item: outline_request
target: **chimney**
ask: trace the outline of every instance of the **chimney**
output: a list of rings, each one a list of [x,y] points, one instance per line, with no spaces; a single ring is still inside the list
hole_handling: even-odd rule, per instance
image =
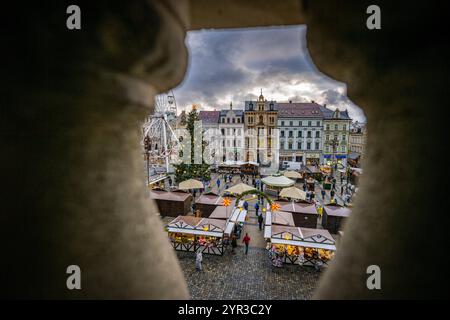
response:
[[[326,103],[322,106],[326,107]]]

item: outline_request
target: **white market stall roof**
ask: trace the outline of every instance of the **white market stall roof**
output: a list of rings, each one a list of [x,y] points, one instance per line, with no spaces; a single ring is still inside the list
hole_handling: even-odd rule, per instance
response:
[[[266,212],[266,220],[265,224],[268,225],[276,224],[279,225],[295,226],[295,225],[292,214],[293,213],[281,211],[277,211],[275,212]]]
[[[287,187],[291,186],[295,184],[295,181],[292,180],[284,176],[280,176],[282,175],[278,176],[272,176],[266,177],[260,180],[263,182],[263,183],[269,186],[280,187]]]
[[[234,208],[233,212],[230,219],[231,222],[245,222],[245,221],[247,214],[247,210],[239,208]]]
[[[252,190],[256,190],[256,188],[250,186],[244,183],[240,183],[238,184],[233,186],[225,190],[225,193],[237,194],[241,194],[248,191]]]
[[[264,228],[264,238],[266,239],[270,239],[271,237],[271,225],[266,225]]]
[[[167,225],[168,232],[173,232],[189,234],[202,235],[219,237],[223,237],[224,232],[227,226],[227,222],[223,220],[218,219],[202,218],[191,216],[179,216],[176,218]]]
[[[224,234],[228,235],[232,235],[231,234],[235,225],[235,223],[233,222],[228,222],[226,226],[226,228],[224,232]]]
[[[329,232],[324,229],[316,229],[273,225],[271,226],[266,226],[264,237],[270,238],[270,241],[275,244],[282,244],[298,246],[321,249],[332,250],[336,250],[335,241]]]
[[[203,194],[194,202],[197,204],[201,204],[214,205],[221,206],[223,202],[224,198],[224,197],[218,195],[208,194]],[[237,199],[228,197],[231,201],[231,206],[234,206],[236,200]]]
[[[213,210],[209,217],[209,218],[218,219],[225,219],[225,220],[231,217],[232,213],[232,207],[230,208],[223,206],[217,206],[216,209]]]

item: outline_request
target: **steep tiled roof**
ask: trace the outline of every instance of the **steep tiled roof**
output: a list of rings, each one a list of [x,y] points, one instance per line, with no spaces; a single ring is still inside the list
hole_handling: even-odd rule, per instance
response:
[[[250,104],[254,105],[253,106],[253,111],[257,111],[258,109],[258,103],[262,103],[258,101],[245,101],[245,111],[251,111],[250,108]],[[265,106],[264,109],[266,111],[271,111],[270,109],[270,105],[273,104],[273,111],[277,111],[278,109],[278,103],[275,101],[264,101]]]
[[[219,121],[219,119],[220,111],[200,111],[199,113],[199,117],[202,122],[203,125],[214,124],[218,123]]]
[[[329,109],[323,106],[320,106],[321,111],[322,111],[325,120],[333,119],[333,116],[335,111]],[[347,120],[351,120],[347,110],[343,111],[340,111],[340,117],[336,119]]]
[[[319,104],[315,103],[278,103],[279,110],[278,113],[278,118],[292,118],[297,117],[318,118],[322,118],[323,116],[321,109]]]
[[[242,117],[243,115],[243,110],[238,109],[236,110],[233,109],[232,111],[234,112],[237,117]],[[224,109],[226,110],[221,110],[220,113],[220,117],[225,117],[230,110],[231,109]]]

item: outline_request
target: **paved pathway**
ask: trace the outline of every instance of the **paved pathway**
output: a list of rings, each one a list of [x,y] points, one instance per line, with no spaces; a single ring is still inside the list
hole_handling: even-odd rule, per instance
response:
[[[244,255],[244,246],[239,246],[236,250],[236,255],[228,251],[222,256],[203,255],[203,272],[195,271],[195,257],[193,253],[176,251],[187,282],[189,291],[192,299],[218,300],[223,299],[254,299],[282,299],[287,300],[298,299],[302,300],[311,299],[318,284],[318,280],[323,271],[318,272],[313,268],[296,265],[286,265],[280,269],[272,267],[265,249],[250,246],[248,255]]]

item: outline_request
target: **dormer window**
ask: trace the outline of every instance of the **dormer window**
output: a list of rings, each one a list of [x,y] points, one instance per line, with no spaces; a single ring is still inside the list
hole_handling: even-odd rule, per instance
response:
[[[249,104],[249,110],[251,110],[252,112],[253,108],[253,104],[251,101]]]
[[[272,103],[270,103],[269,107],[271,112],[272,111],[274,110],[274,104]]]

